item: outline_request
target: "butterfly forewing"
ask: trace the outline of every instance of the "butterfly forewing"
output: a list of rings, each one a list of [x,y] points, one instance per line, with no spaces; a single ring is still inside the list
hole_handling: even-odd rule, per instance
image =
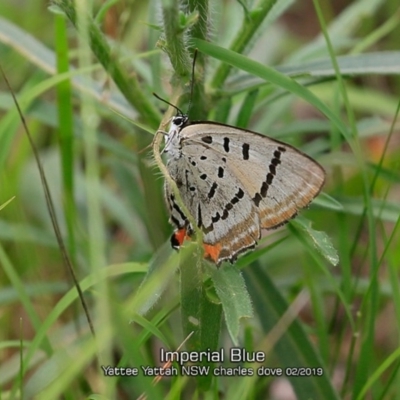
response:
[[[179,145],[173,151],[180,156],[171,158],[168,164],[169,172],[177,185],[184,203],[204,233],[203,239],[209,258],[218,264],[225,259],[232,261],[242,252],[255,245],[261,234],[261,230],[277,227],[296,215],[298,210],[308,205],[319,192],[324,182],[325,176],[323,168],[308,156],[288,145],[253,132],[221,124],[206,122],[199,122],[184,126],[179,132]],[[171,213],[171,218],[178,228],[190,228],[186,218],[171,198],[170,190],[167,186],[166,194]]]

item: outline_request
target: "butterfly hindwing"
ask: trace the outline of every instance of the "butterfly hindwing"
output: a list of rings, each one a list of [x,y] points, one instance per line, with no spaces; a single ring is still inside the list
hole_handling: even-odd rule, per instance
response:
[[[260,235],[260,221],[254,205],[246,192],[241,188],[241,184],[226,166],[220,165],[222,161],[219,153],[205,147],[199,157],[197,153],[199,145],[185,147],[184,140],[182,146],[185,156],[168,162],[168,167],[171,177],[177,184],[183,202],[195,220],[198,227],[202,229],[205,248],[209,250],[211,259],[218,263],[225,259],[233,260],[241,252],[254,246]],[[176,204],[170,204],[171,220],[179,220],[178,229],[187,225]],[[171,193],[170,189],[167,185],[166,192]],[[233,231],[237,234],[232,237]]]

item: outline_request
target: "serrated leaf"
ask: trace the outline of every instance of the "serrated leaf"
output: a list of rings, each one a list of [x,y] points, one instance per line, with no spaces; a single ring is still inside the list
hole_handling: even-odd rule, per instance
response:
[[[236,346],[238,343],[238,337],[240,329],[240,323],[242,318],[249,318],[253,316],[253,311],[251,301],[246,286],[245,282],[238,268],[231,265],[212,270],[212,279],[218,296],[221,301],[225,316],[227,327],[232,340]]]
[[[339,257],[337,251],[334,247],[328,235],[324,232],[315,230],[311,228],[311,222],[300,215],[296,220],[290,222],[294,225],[303,231],[311,240],[316,250],[329,262],[334,266],[338,265]]]

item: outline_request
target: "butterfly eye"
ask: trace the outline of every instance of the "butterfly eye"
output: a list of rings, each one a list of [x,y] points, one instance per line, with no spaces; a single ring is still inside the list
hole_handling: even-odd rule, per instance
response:
[[[177,127],[182,127],[187,121],[187,116],[183,115],[178,115],[174,117],[172,121],[174,125],[179,126]]]

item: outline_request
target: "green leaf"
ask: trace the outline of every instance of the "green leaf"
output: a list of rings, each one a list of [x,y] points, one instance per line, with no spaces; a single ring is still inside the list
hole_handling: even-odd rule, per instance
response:
[[[253,312],[250,298],[243,278],[238,268],[227,264],[226,266],[212,270],[212,279],[217,293],[222,305],[228,330],[232,340],[235,345],[238,345],[238,337],[240,329],[240,323],[242,318],[250,318],[253,316]]]
[[[363,54],[339,56],[337,60],[341,74],[346,75],[361,75],[370,74],[388,75],[400,73],[400,51],[387,51],[385,52],[375,52]],[[298,75],[305,75],[317,77],[333,77],[336,75],[330,58],[322,58],[311,62],[303,63],[298,63],[291,65],[285,65],[277,67],[277,70],[289,76]]]
[[[318,195],[318,196],[313,202],[313,204],[318,205],[324,208],[332,210],[343,210],[343,207],[341,203],[334,198],[323,192]]]
[[[329,400],[337,400],[338,396],[333,387],[329,376],[329,372],[310,341],[307,336],[300,322],[296,318],[280,336],[273,350],[282,368],[291,367],[299,367],[322,368],[323,372],[323,376],[313,376],[301,378],[291,376],[287,376],[296,394],[298,400],[320,399]],[[262,328],[266,334],[276,327],[289,306],[269,277],[261,268],[255,267],[244,271],[247,285],[252,296],[253,304]]]
[[[240,54],[199,39],[193,39],[194,43],[198,49],[208,55],[225,62],[237,68],[259,77],[266,81],[278,86],[303,99],[314,106],[327,116],[331,121],[349,142],[351,141],[349,130],[339,117],[332,110],[310,91],[285,75],[272,68],[250,59]]]
[[[354,76],[369,75],[398,75],[400,72],[400,51],[383,51],[381,52],[374,52],[355,55],[345,55],[337,57],[337,61],[339,68],[341,74]],[[325,57],[308,62],[295,62],[287,64],[275,66],[276,70],[288,76],[296,78],[335,78],[336,74],[332,64],[331,58]],[[244,88],[260,87],[265,81],[253,76],[240,76],[232,81],[230,85],[231,90],[244,90]]]
[[[390,202],[385,200],[377,199],[371,199],[372,207],[372,212],[375,217],[381,220],[395,223],[399,217],[400,211],[400,207],[398,203]],[[343,196],[338,198],[343,206],[342,212],[358,216],[363,215],[365,207],[363,200],[360,198],[352,198]]]
[[[15,199],[15,196],[12,197],[4,203],[0,205],[0,210],[7,206],[9,203]]]
[[[340,15],[335,18],[329,25],[328,30],[329,35],[334,41],[335,49],[340,49],[348,46],[349,40],[353,38],[361,25],[365,24],[366,18],[375,16],[379,7],[385,2],[382,0],[361,0],[352,3],[342,11]],[[316,38],[294,54],[290,56],[291,61],[296,62],[313,56],[327,53],[326,43],[322,33],[320,33]]]
[[[203,256],[201,249],[197,243],[187,243],[183,249],[186,256],[182,259],[180,264],[181,280],[181,315],[183,332],[185,337],[192,333],[192,335],[187,342],[187,347],[189,351],[216,351],[218,347],[221,323],[222,309],[220,305],[210,300],[206,293],[206,289],[203,280],[204,263]],[[212,374],[197,377],[198,384],[202,391],[209,389],[212,378]],[[201,365],[213,365],[205,361]]]
[[[57,15],[60,15],[66,18],[66,14],[64,12],[61,8],[54,4],[51,4],[48,8],[49,11]]]
[[[329,262],[335,267],[339,262],[339,257],[337,251],[334,247],[329,236],[325,232],[317,231],[311,228],[311,222],[302,216],[298,216],[296,220],[291,221],[291,224],[295,226],[305,233],[311,240],[316,250]]]
[[[52,75],[56,73],[56,58],[55,53],[34,37],[14,24],[0,16],[0,42],[5,43],[22,55],[29,61],[45,72]],[[81,92],[88,93],[95,98],[104,103],[105,101],[103,97],[104,91],[103,84],[95,82],[83,76],[75,76],[89,71],[82,69],[74,69],[71,65],[69,73],[55,76],[46,81],[50,87],[45,87],[46,90],[63,80],[71,78],[72,85]],[[137,114],[125,98],[119,92],[114,90],[110,93],[106,102],[111,108],[117,111],[133,120],[137,120]],[[91,67],[90,70],[99,68],[99,64]],[[128,83],[125,83],[127,90],[132,90]],[[38,96],[41,93],[37,93],[34,97]],[[18,99],[22,104],[22,98]]]
[[[178,264],[179,255],[171,249],[170,243],[168,241],[156,252],[149,264],[149,267],[146,275],[142,282],[136,295],[140,300],[140,306],[138,310],[138,314],[145,315],[160,299],[162,295],[170,283]]]
[[[57,351],[48,359],[41,365],[38,368],[25,385],[26,395],[31,398],[37,395],[41,392],[52,383],[57,380],[60,376],[64,372],[67,365],[71,365],[73,363],[73,359],[69,353],[67,349],[62,348]]]

